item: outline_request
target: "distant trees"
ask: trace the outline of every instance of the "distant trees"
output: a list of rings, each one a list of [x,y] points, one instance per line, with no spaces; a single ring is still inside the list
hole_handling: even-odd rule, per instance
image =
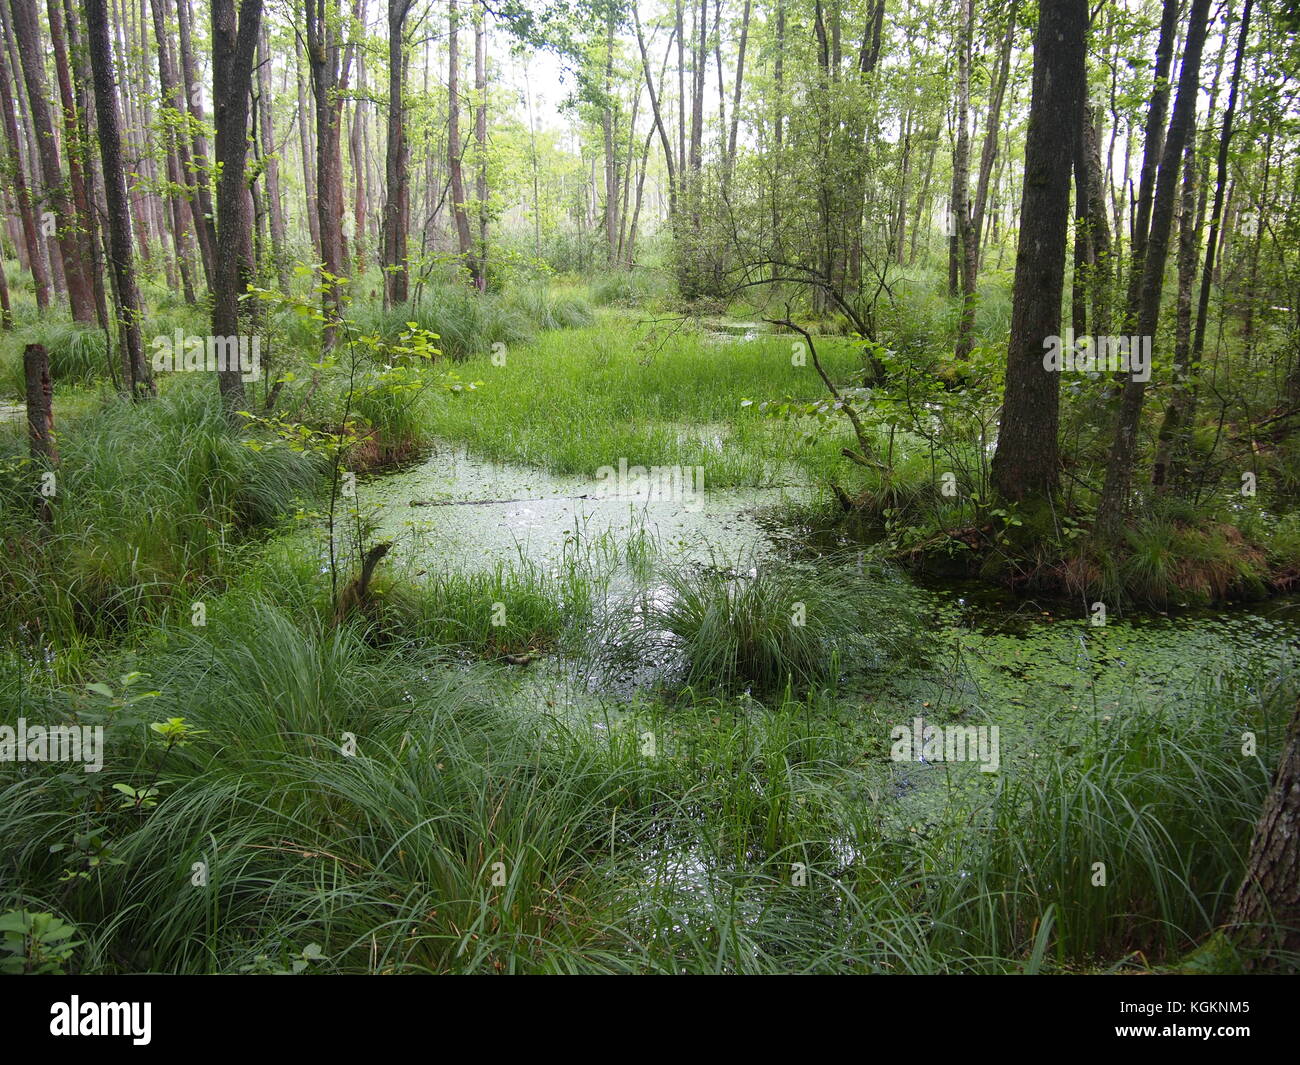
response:
[[[342,153],[342,112],[353,48],[344,45],[344,30],[339,0],[303,0],[306,47],[315,114],[315,194],[319,220],[319,251],[327,277],[323,283],[322,301],[326,323],[323,334],[325,348],[332,347],[335,336],[333,321],[341,317],[345,295],[341,279],[348,273],[345,261],[342,220],[344,216]]]
[[[95,307],[91,282],[87,273],[89,263],[79,236],[79,225],[64,178],[59,145],[50,117],[48,103],[50,96],[44,67],[47,51],[42,43],[38,27],[35,0],[8,0],[10,7],[10,22],[27,92],[28,110],[42,184],[41,192],[55,230],[61,263],[72,314],[77,321],[91,322],[95,321]]]

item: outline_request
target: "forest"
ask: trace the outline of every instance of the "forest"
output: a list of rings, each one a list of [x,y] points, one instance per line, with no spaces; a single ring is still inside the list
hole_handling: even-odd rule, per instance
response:
[[[1300,10],[1288,0],[609,0],[0,0],[0,972],[19,974],[1259,974],[1300,972]]]

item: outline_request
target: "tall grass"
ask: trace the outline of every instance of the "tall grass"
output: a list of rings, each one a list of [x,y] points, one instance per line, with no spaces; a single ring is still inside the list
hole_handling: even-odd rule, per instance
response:
[[[110,719],[107,765],[94,776],[36,763],[0,765],[0,836],[6,841],[0,907],[54,912],[74,923],[85,942],[71,964],[78,971],[234,972],[285,968],[313,943],[321,949],[311,968],[326,972],[989,972],[1094,969],[1175,960],[1224,920],[1279,741],[1292,686],[1225,685],[1199,706],[1123,707],[1107,722],[1088,722],[1044,764],[1009,758],[995,780],[957,765],[928,767],[942,802],[916,808],[894,797],[897,767],[865,758],[856,712],[814,693],[801,700],[695,699],[671,707],[643,706],[596,729],[564,727],[552,716],[502,711],[501,674],[452,668],[435,644],[372,647],[357,626],[332,627],[251,593],[225,602],[206,631],[177,628],[149,656],[157,696],[117,710],[102,696],[59,688],[18,694],[10,669],[0,675],[4,697],[33,720]],[[147,723],[175,716],[202,731],[170,750]],[[156,806],[141,808],[113,787],[157,786]],[[1261,737],[1259,757],[1242,758],[1238,736],[1248,727]],[[1107,887],[1094,887],[1095,862],[1106,863]],[[206,863],[206,886],[193,884],[195,863]]]
[[[671,569],[648,602],[644,613],[647,628],[669,633],[685,660],[684,682],[692,686],[750,687],[768,693],[788,684],[802,687],[834,680],[840,672],[900,660],[917,642],[904,636],[908,629],[907,596],[900,578],[873,566],[869,571],[857,568],[860,561],[851,557],[821,559],[816,565],[779,561]]]
[[[843,469],[840,434],[822,425],[806,439],[810,426],[762,415],[756,407],[761,400],[820,399],[825,390],[812,368],[793,364],[789,339],[776,337],[750,342],[712,342],[673,323],[638,327],[608,316],[592,327],[544,334],[528,347],[508,350],[503,366],[475,358],[468,371],[484,383],[476,392],[434,405],[430,427],[437,436],[462,441],[487,458],[538,465],[555,473],[592,475],[626,457],[630,465],[703,465],[706,486],[767,485],[791,480],[793,462],[812,470],[816,480]],[[848,342],[827,342],[822,359],[831,374],[844,381],[859,365],[859,357]]]
[[[110,366],[106,350],[104,332],[97,327],[57,317],[44,316],[27,321],[12,332],[0,334],[0,392],[20,400],[25,394],[22,354],[26,346],[34,343],[43,345],[49,354],[51,378],[54,382],[83,384],[120,375],[121,366]],[[152,350],[151,343],[154,336],[171,336],[177,328],[188,334],[206,334],[209,327],[200,309],[179,304],[151,314],[143,331],[147,357]]]
[[[227,423],[210,377],[176,381],[155,401],[140,405],[112,396],[96,411],[62,427],[51,525],[41,524],[34,514],[41,472],[23,458],[24,441],[14,432],[3,439],[0,521],[4,526],[5,551],[0,557],[0,610],[9,622],[75,642],[78,634],[104,634],[158,615],[171,596],[237,564],[241,542],[258,529],[266,529],[315,491],[321,472],[316,460],[274,442],[254,452]]]

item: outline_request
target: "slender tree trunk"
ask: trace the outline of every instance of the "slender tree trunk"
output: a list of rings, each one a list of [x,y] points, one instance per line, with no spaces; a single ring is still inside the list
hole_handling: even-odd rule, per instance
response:
[[[1170,93],[1169,76],[1177,27],[1179,0],[1164,0],[1155,68],[1155,82],[1144,132],[1144,152],[1131,239],[1131,263],[1126,310],[1125,333],[1131,333],[1141,298],[1144,259],[1148,238],[1157,171],[1162,155],[1164,131]]]
[[[258,94],[258,114],[264,162],[264,184],[268,205],[268,219],[272,251],[278,283],[282,292],[287,295],[290,291],[290,276],[287,246],[287,237],[280,178],[280,159],[274,133],[274,118],[272,104],[271,53],[266,25],[263,23],[259,39],[259,62],[257,70]]]
[[[463,151],[460,134],[459,65],[459,13],[457,0],[449,0],[448,48],[449,52],[448,95],[448,157],[453,203],[453,212],[461,257],[469,273],[471,284],[482,291],[482,276],[474,245],[467,208],[462,159]]]
[[[984,222],[993,167],[996,160],[1002,110],[1011,67],[1011,54],[1016,31],[1019,0],[1011,0],[1008,12],[1008,23],[1001,47],[995,84],[987,115],[973,210],[973,239],[978,261],[978,250],[981,246],[984,233]]]
[[[89,55],[94,82],[95,106],[107,211],[107,228],[117,304],[124,386],[134,398],[157,393],[149,365],[145,360],[141,330],[143,308],[136,281],[116,90],[105,0],[85,0],[85,15],[88,32]]]
[[[385,272],[384,302],[386,308],[405,303],[408,298],[409,274],[407,251],[409,224],[409,148],[406,134],[404,93],[407,64],[404,31],[411,4],[409,0],[388,0],[389,103],[386,156],[386,197],[383,219],[383,244],[382,265]],[[539,209],[535,188],[535,210]]]
[[[735,83],[733,88],[732,112],[723,171],[724,198],[734,172],[736,157],[740,112],[751,8],[751,0],[745,0],[742,15]]]
[[[191,43],[191,29],[190,0],[176,0],[177,7],[182,84],[186,108],[195,121],[191,124],[190,168],[194,178],[191,183],[192,204],[198,209],[193,213],[196,230],[201,232],[198,242],[211,288],[217,254],[216,241],[216,220],[212,200],[211,187],[213,176],[208,154],[207,138],[203,131],[205,124],[204,112]]]
[[[1141,261],[1142,273],[1136,332],[1139,338],[1150,338],[1154,350],[1182,154],[1194,121],[1202,52],[1206,34],[1210,0],[1192,0],[1187,36],[1174,110],[1157,174],[1150,229]],[[1123,389],[1118,422],[1096,520],[1096,532],[1102,541],[1114,540],[1122,525],[1137,448],[1137,433],[1147,382],[1129,379]],[[1139,252],[1134,248],[1135,268]]]
[[[45,50],[40,41],[34,0],[10,0],[12,27],[23,70],[33,131],[36,139],[42,172],[44,196],[52,211],[72,315],[77,322],[95,321],[95,306],[89,281],[85,274],[81,245],[78,238],[76,213],[65,189],[55,134],[47,106],[49,97],[44,68]]]
[[[11,179],[26,251],[27,265],[31,272],[38,310],[45,312],[50,306],[50,280],[32,206],[31,198],[25,178],[21,148],[5,50],[0,46],[0,105],[7,144]]]
[[[301,150],[305,198],[309,233],[313,250],[318,258],[322,257],[319,210],[316,187],[316,176],[314,167],[315,149],[312,120],[305,91],[301,48],[297,47],[296,52],[297,121]]]
[[[611,5],[607,17],[607,31],[605,44],[604,91],[601,112],[601,121],[604,156],[604,171],[605,197],[604,223],[608,266],[613,267],[617,264],[619,251],[618,244],[619,231],[618,214],[618,164],[615,137],[615,103],[613,83],[613,66],[615,35],[615,11]]]
[[[1234,939],[1252,953],[1246,960],[1246,969],[1287,971],[1295,955],[1300,954],[1300,704],[1292,713],[1279,763],[1252,840],[1244,876],[1227,929]]]
[[[336,338],[337,322],[342,317],[344,302],[343,278],[346,270],[342,228],[344,213],[341,144],[342,94],[346,86],[345,66],[340,59],[339,21],[341,16],[337,0],[304,0],[308,57],[316,116],[316,179],[321,255],[325,277],[322,286],[322,309],[326,322],[322,332],[322,343],[326,350],[332,348]]]
[[[1185,153],[1179,224],[1177,263],[1178,280],[1172,393],[1160,428],[1151,482],[1158,488],[1166,489],[1172,480],[1185,480],[1185,470],[1171,470],[1175,437],[1186,416],[1192,386],[1190,360],[1192,321],[1192,291],[1196,276],[1199,240],[1199,232],[1196,207],[1197,194],[1195,137],[1189,135]]]
[[[262,13],[262,0],[239,0],[238,17],[234,0],[211,0],[216,160],[220,168],[217,190],[218,237],[212,316],[212,334],[217,337],[239,336],[239,296],[252,272],[252,263],[246,258],[250,232],[245,177],[253,61],[256,50]],[[218,382],[227,415],[234,421],[245,404],[244,385],[238,369],[227,368],[218,372]]]
[[[73,91],[62,13],[59,0],[47,0],[47,12],[64,133],[64,148],[68,165],[68,188],[75,219],[75,237],[78,254],[78,265],[83,282],[93,297],[93,280],[90,273],[90,264],[94,262],[91,215],[83,167],[83,155],[88,149],[82,138],[76,103]]]
[[[962,301],[958,323],[955,355],[959,360],[969,355],[973,347],[978,246],[973,221],[969,184],[970,134],[969,97],[971,53],[974,29],[974,0],[963,0],[962,24],[958,42],[958,72],[956,117],[957,129],[953,166],[952,213],[953,229],[951,249],[956,269],[951,272],[950,281],[959,279]]]
[[[349,141],[349,148],[353,172],[354,190],[354,254],[355,270],[359,274],[365,270],[365,243],[368,208],[366,181],[366,163],[364,149],[365,102],[364,98],[365,82],[364,55],[359,52],[357,56],[357,86],[358,96],[353,105]]]
[[[487,127],[488,93],[486,59],[486,32],[482,0],[477,0],[475,7],[475,106],[476,192],[478,228],[476,256],[479,266],[478,288],[482,291],[487,287],[489,210]]]

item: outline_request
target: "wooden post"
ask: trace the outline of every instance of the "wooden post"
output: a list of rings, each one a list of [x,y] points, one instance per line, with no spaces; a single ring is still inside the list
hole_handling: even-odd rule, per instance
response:
[[[58,454],[54,436],[51,383],[48,352],[41,344],[28,344],[24,351],[23,361],[26,387],[26,400],[29,446],[32,457],[43,464],[54,465],[58,463]],[[42,494],[39,498],[39,514],[42,521],[50,525],[54,518],[49,498]]]
[[[49,360],[47,350],[40,344],[28,344],[25,349],[23,359],[26,387],[26,403],[30,451],[34,459],[44,457],[52,463],[58,463],[58,455],[53,431],[52,388],[49,370]]]

